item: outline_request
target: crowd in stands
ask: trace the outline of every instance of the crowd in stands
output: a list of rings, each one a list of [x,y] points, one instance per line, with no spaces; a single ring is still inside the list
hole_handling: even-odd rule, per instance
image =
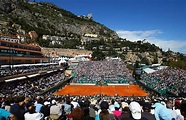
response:
[[[118,83],[119,80],[123,80],[127,83],[128,83],[133,80],[134,80],[132,76],[132,75],[127,68],[125,63],[123,61],[119,60],[105,60],[101,61],[95,61],[79,62],[79,63],[76,69],[72,71],[75,73],[75,77],[73,82],[79,82],[77,81],[83,78],[84,78],[88,81],[86,82],[93,81],[91,82],[95,83],[95,81],[102,81],[100,80],[109,81],[111,83]]]
[[[65,80],[65,76],[64,72],[58,72],[58,73],[48,77],[44,77],[46,76],[36,79],[25,80],[25,81],[12,84],[11,83],[7,84],[1,84],[0,86],[0,90],[2,95],[19,96],[21,94],[25,96],[26,95],[34,95],[32,96],[38,95],[50,88],[51,88],[56,85]]]
[[[72,96],[68,95],[64,96],[56,96],[52,95],[46,96],[15,96],[12,98],[7,96],[0,98],[0,103],[1,107],[0,112],[0,119],[9,117],[13,120],[28,120],[186,120],[186,99],[182,98],[177,99],[156,97],[152,98],[148,97],[127,97],[111,96],[113,97],[99,95],[91,96]]]
[[[186,120],[186,98],[176,98],[154,97],[139,97],[112,96],[99,95],[89,96],[80,96],[64,95],[58,96],[53,94],[53,92],[49,92],[44,95],[40,95],[46,90],[53,87],[61,82],[65,81],[65,77],[64,72],[59,72],[50,76],[46,76],[33,80],[34,79],[15,83],[16,84],[1,84],[0,87],[1,94],[0,99],[0,120],[3,120],[8,118],[12,120]],[[102,79],[109,79],[112,81],[116,81],[122,77],[129,82],[133,80],[132,76],[129,72],[126,66],[122,61],[116,60],[105,60],[103,61],[98,61],[80,62],[76,69],[73,71],[76,75],[76,76],[73,82],[77,82],[81,78],[86,78],[87,80],[98,81]],[[185,84],[186,82],[184,77],[185,71],[180,69],[172,68],[168,67],[168,68],[155,72],[151,74],[146,74],[142,75],[141,81],[148,86],[149,86],[156,90],[161,90],[168,89],[173,92],[177,93],[181,90],[185,90]]]
[[[18,65],[20,66],[13,65],[13,67],[8,65],[4,66],[6,67],[1,67],[0,70],[0,78],[4,77],[17,75],[36,72],[47,70],[56,68],[58,65],[59,64],[33,64],[35,65],[31,64],[24,64],[22,65]]]
[[[159,70],[155,72],[148,74],[142,74],[141,79],[140,81],[144,83],[146,85],[157,91],[161,92],[165,92],[168,91],[178,95],[180,93],[186,93],[186,79],[185,74],[186,76],[186,70],[178,68],[167,67],[167,68]]]

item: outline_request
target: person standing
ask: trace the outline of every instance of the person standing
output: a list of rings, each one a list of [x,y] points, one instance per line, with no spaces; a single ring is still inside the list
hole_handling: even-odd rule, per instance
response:
[[[120,111],[120,106],[117,101],[116,103],[115,101],[114,106],[115,110],[113,111],[112,111],[114,115],[118,117],[119,116],[122,114],[122,111]]]
[[[11,114],[11,113],[4,109],[0,108],[0,120],[5,120],[9,118],[11,120],[17,120],[15,116],[16,115]]]
[[[35,103],[28,103],[27,106],[27,111],[24,115],[24,119],[27,120],[44,120],[44,114],[42,113],[36,112],[36,108],[34,104]]]
[[[180,109],[181,113],[184,117],[184,120],[186,120],[186,102],[182,102],[184,103],[181,103],[181,105]]]
[[[143,108],[142,117],[144,117],[150,120],[155,120],[155,116],[151,113],[150,114],[151,108],[151,103],[146,102],[143,104]]]
[[[61,108],[61,106],[57,104],[57,101],[53,99],[52,102],[52,104],[50,108],[50,118],[54,120],[58,120],[60,117],[62,113]]]
[[[138,102],[133,101],[133,103],[132,101],[129,105],[130,114],[129,117],[125,118],[125,120],[149,120],[147,118],[143,117],[142,116],[142,108]]]
[[[24,97],[22,96],[18,96],[14,98],[14,102],[16,102],[14,104],[10,106],[10,113],[14,114],[16,116],[17,120],[24,120],[24,113],[26,112],[25,108]]]
[[[45,101],[43,106],[41,107],[40,112],[44,114],[44,117],[49,117],[50,115],[50,102],[46,101]]]
[[[163,105],[160,103],[158,102],[153,105],[151,106],[156,109],[154,111],[154,112],[156,120],[171,120],[172,119],[172,115],[170,111]]]

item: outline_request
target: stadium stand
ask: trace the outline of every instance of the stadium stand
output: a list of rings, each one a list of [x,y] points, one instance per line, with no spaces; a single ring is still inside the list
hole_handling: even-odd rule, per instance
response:
[[[134,80],[131,73],[129,73],[129,71],[127,68],[125,63],[119,60],[104,60],[102,61],[95,61],[79,62],[79,63],[76,69],[73,70],[73,72],[75,75],[74,80],[71,82],[84,83],[93,83],[98,84],[96,83],[102,81],[108,84],[109,83],[113,83],[118,84],[125,83],[127,84]]]

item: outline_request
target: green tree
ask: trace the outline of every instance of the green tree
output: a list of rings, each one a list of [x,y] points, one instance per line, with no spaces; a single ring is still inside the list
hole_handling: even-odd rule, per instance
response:
[[[100,49],[96,49],[95,52],[94,50],[92,56],[93,60],[101,60],[105,59],[105,55]]]
[[[150,64],[148,59],[146,58],[142,58],[141,61],[142,65],[143,64],[149,65]]]
[[[116,57],[118,56],[117,52],[114,50],[112,50],[114,49],[110,47],[109,51],[108,52],[107,56]]]
[[[48,40],[46,40],[39,38],[38,43],[41,47],[49,47],[49,45],[50,41]]]
[[[141,75],[142,74],[138,74],[140,73],[136,71],[141,70],[140,66],[141,68],[140,63],[139,61],[136,61],[134,65],[133,74],[134,78],[137,80],[139,80]]]
[[[72,40],[65,40],[64,43],[63,48],[75,49],[77,48],[75,47],[80,45],[80,40],[74,39],[70,39]]]
[[[158,62],[158,55],[156,54],[153,61],[153,64],[157,64]]]

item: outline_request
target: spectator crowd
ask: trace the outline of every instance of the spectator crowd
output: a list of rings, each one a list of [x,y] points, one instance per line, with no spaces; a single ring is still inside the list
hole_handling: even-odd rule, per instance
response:
[[[134,80],[132,76],[132,75],[127,68],[126,64],[123,61],[119,60],[115,59],[117,60],[111,60],[95,61],[79,62],[79,63],[76,69],[73,70],[73,71],[75,74],[76,75],[73,81],[73,82],[77,82],[83,78],[87,80],[86,82],[88,82],[93,81],[90,83],[95,83],[97,81],[109,81],[111,83],[118,83],[119,80],[125,80],[126,83],[128,83],[133,80]]]
[[[177,95],[180,93],[186,93],[186,76],[186,70],[178,68],[167,67],[167,68],[159,70],[155,72],[148,74],[142,74],[141,79],[140,81],[144,83],[145,85],[149,86],[153,89],[161,93],[162,92],[166,93],[164,92],[168,91],[171,92]]]
[[[50,76],[46,77],[45,76],[32,79],[21,81],[23,82],[17,82],[13,84],[11,83],[1,84],[0,87],[1,95],[17,96],[21,95],[28,96],[32,95],[33,96],[38,95],[50,88],[51,88],[56,85],[60,83],[61,82],[65,81],[65,76],[64,72],[59,72]]]
[[[186,120],[186,98],[181,98],[173,99],[175,98],[149,97],[132,97],[110,96],[95,95],[93,96],[72,96],[68,95],[64,96],[56,96],[51,94],[46,96],[15,96],[12,98],[8,96],[0,98],[1,107],[0,112],[0,119],[2,120],[8,118],[8,117],[13,120]]]
[[[45,63],[41,64],[30,64],[14,65],[2,65],[2,67],[0,67],[0,78],[10,76],[19,75],[29,73],[37,72],[46,70],[53,69],[59,66],[58,64],[50,64]]]
[[[130,96],[132,97],[120,96],[110,96],[102,95],[84,96],[64,95],[58,96],[53,93],[55,92],[49,92],[44,95],[40,95],[45,91],[50,88],[66,80],[65,77],[64,72],[59,72],[49,76],[45,76],[35,79],[25,80],[21,82],[16,82],[13,84],[1,84],[0,87],[1,94],[0,99],[0,120],[4,120],[8,119],[15,120],[186,120],[186,99],[181,97],[179,98],[170,98],[155,96],[151,95],[151,97],[138,97]],[[129,82],[134,81],[131,74],[124,63],[118,60],[104,60],[102,61],[98,61],[80,62],[76,69],[72,70],[76,75],[72,82],[77,82],[81,78],[85,78],[90,81],[95,81],[104,80],[108,79],[112,81],[116,81],[122,77]],[[168,67],[168,68],[155,72],[151,74],[146,74],[142,75],[141,81],[145,84],[151,87],[156,90],[162,90],[167,89],[173,92],[177,93],[181,90],[185,90],[185,84],[186,82],[184,77],[185,71],[180,69],[172,68]]]

